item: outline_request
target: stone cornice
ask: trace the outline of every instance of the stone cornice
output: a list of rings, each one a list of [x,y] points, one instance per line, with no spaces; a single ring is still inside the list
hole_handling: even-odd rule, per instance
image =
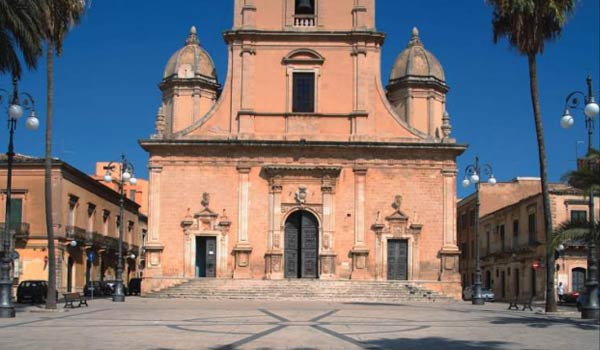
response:
[[[222,35],[227,44],[237,40],[256,40],[259,36],[262,41],[270,39],[275,40],[295,40],[314,41],[316,37],[326,41],[345,40],[352,39],[359,41],[366,41],[375,42],[382,46],[386,35],[382,32],[360,30],[362,31],[301,31],[291,30],[277,31],[245,29],[225,31]]]
[[[170,139],[166,140],[152,139],[145,139],[138,141],[142,148],[149,152],[158,148],[179,147],[216,147],[231,146],[254,147],[295,148],[299,147],[312,148],[333,148],[356,149],[384,149],[445,151],[453,153],[458,156],[466,150],[467,145],[461,144],[434,143],[414,142],[385,142],[363,141],[308,141],[304,140],[292,141],[262,140],[239,140],[235,139],[225,140],[196,140]]]
[[[271,178],[278,175],[286,175],[290,173],[308,173],[317,176],[321,177],[327,175],[331,177],[337,178],[341,171],[341,167],[325,166],[313,166],[291,165],[267,165],[262,168],[265,173]]]

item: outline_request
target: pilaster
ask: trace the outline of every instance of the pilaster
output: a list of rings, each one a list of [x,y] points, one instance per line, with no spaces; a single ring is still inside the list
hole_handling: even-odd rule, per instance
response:
[[[251,170],[251,166],[240,164],[237,168],[239,176],[238,207],[238,228],[237,243],[233,249],[235,257],[235,265],[233,275],[234,278],[252,278],[249,266],[249,261],[252,250],[248,237],[248,218],[249,196],[249,174]]]
[[[365,244],[365,192],[367,168],[360,166],[354,168],[355,188],[355,223],[354,228],[355,236],[354,245],[351,251],[352,259],[352,270],[351,279],[364,279],[369,278],[367,267],[367,258],[369,251]]]
[[[460,252],[457,245],[456,228],[456,176],[457,172],[456,169],[442,169],[443,183],[443,246],[440,252],[441,264],[440,280],[455,282],[460,281],[460,275],[458,267]]]

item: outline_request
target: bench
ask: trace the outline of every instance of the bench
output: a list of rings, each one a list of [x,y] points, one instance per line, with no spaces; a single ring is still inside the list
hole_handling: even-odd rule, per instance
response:
[[[514,308],[515,310],[519,310],[519,306],[517,305],[520,303],[522,304],[522,308],[521,310],[523,311],[527,309],[531,311],[533,311],[531,304],[532,304],[533,296],[529,296],[528,298],[523,298],[520,300],[518,296],[514,296],[510,301],[509,299],[509,305],[508,310],[512,310]]]
[[[77,308],[82,306],[80,305],[84,305],[88,308],[87,299],[78,292],[74,292],[72,293],[63,293],[65,304],[63,308],[65,308],[70,305],[71,309],[75,307],[74,302],[78,302]]]
[[[508,310],[512,310],[514,308],[515,310],[519,310],[518,301],[518,296],[515,296],[509,301],[509,305]]]

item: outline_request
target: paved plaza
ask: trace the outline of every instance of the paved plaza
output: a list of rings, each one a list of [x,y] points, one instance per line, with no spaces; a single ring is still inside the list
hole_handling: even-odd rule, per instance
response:
[[[129,297],[125,303],[114,303],[108,299],[89,300],[89,306],[66,311],[48,312],[35,306],[18,306],[16,319],[0,319],[0,349],[135,349],[146,350],[223,349],[429,349],[598,349],[600,331],[597,323],[580,320],[574,309],[551,316],[542,314],[540,308],[534,307],[534,311],[508,311],[504,303],[491,303],[478,307],[462,302],[446,304],[404,304],[247,301],[213,301],[174,299],[156,299]]]

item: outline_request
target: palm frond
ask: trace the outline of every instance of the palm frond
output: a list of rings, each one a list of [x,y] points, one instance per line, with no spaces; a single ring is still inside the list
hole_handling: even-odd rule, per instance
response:
[[[547,248],[549,251],[553,251],[561,244],[566,244],[578,242],[583,242],[587,243],[592,240],[599,241],[600,237],[600,223],[595,221],[591,233],[589,225],[588,221],[574,222],[569,220],[561,223],[554,230],[554,236]]]

